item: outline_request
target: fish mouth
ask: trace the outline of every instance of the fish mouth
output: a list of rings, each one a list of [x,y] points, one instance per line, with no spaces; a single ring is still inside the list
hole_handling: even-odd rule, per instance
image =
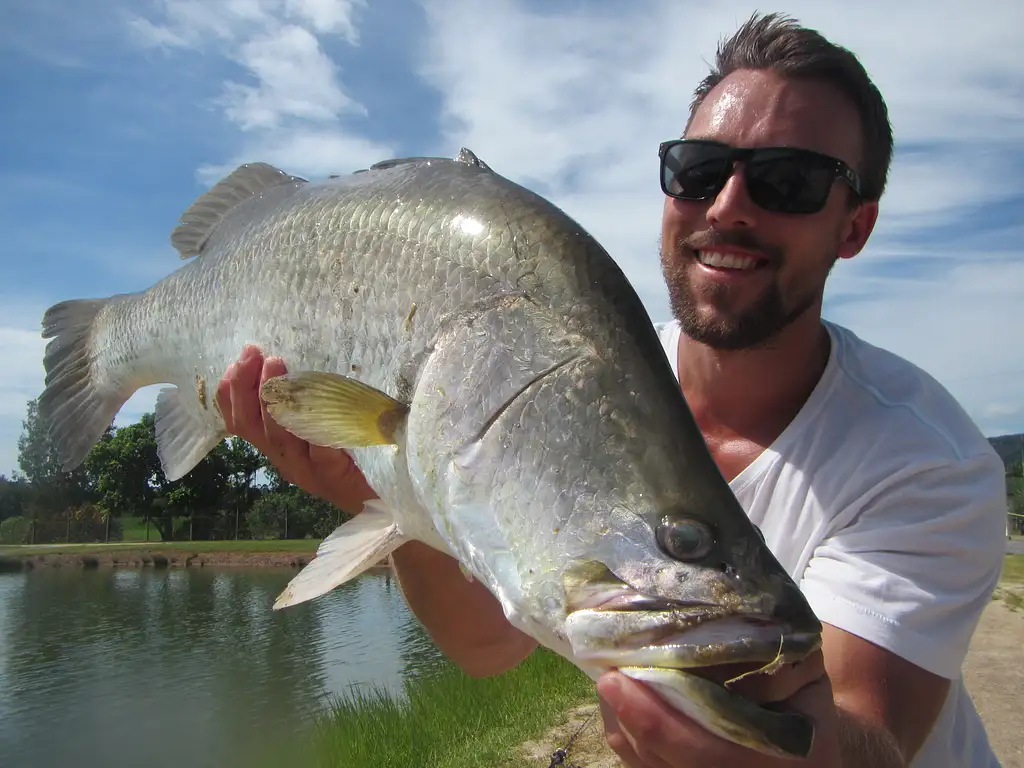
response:
[[[760,705],[729,689],[742,678],[760,672],[770,672],[784,664],[805,658],[820,647],[820,624],[811,621],[805,627],[766,613],[748,612],[715,604],[676,602],[639,593],[621,586],[612,593],[590,594],[584,604],[572,604],[564,626],[576,661],[585,668],[602,670],[614,669],[649,686],[670,704],[721,737],[768,755],[788,757],[807,757],[813,744],[814,726],[803,715],[783,710],[777,705]]]

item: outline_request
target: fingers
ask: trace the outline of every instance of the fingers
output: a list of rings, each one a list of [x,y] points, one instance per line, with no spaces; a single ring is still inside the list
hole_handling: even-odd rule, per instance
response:
[[[262,431],[262,420],[258,407],[256,397],[262,360],[259,349],[252,345],[247,345],[243,350],[238,361],[229,366],[217,387],[217,400],[228,431],[256,444],[260,441],[259,435]]]
[[[312,445],[283,428],[273,418],[259,395],[263,382],[288,372],[284,362],[280,357],[264,357],[257,347],[247,344],[237,361],[228,367],[217,388],[217,398],[228,432],[248,441],[267,457],[285,481],[324,498],[353,514],[361,510],[364,501],[376,496],[346,451]]]
[[[671,730],[678,727],[675,717],[663,702],[641,686],[617,672],[602,675],[597,684],[605,726],[606,740],[609,746],[629,768],[672,768],[673,764],[664,756],[672,751]]]
[[[762,703],[786,701],[806,686],[826,676],[823,655],[820,650],[799,662],[785,664],[773,673],[758,673],[729,686],[730,690],[753,701]]]

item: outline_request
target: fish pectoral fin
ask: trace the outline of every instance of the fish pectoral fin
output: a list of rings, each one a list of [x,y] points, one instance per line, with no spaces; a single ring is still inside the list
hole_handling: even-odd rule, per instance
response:
[[[161,389],[157,398],[154,415],[157,452],[165,475],[170,482],[181,478],[197,465],[219,442],[227,437],[227,433],[219,429],[201,416],[196,405],[191,405],[177,387]]]
[[[247,200],[254,198],[267,189],[287,184],[306,184],[307,180],[294,176],[266,163],[253,163],[242,165],[222,179],[193,203],[181,217],[181,223],[172,231],[171,242],[182,258],[189,258],[200,254],[212,233],[234,208]]]
[[[391,552],[406,541],[389,506],[378,500],[367,501],[363,511],[337,528],[319,545],[315,558],[287,585],[272,607],[277,610],[304,602],[319,596],[355,577],[389,556]]]
[[[310,371],[291,373],[269,379],[262,385],[260,394],[271,415],[281,426],[304,440],[317,445],[336,448],[345,448],[395,444],[395,431],[404,422],[409,407],[383,392],[356,380],[339,374]]]

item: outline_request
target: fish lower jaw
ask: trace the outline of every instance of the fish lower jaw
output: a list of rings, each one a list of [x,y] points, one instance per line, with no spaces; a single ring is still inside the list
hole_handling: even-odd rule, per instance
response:
[[[715,735],[766,755],[788,758],[807,758],[813,747],[815,731],[813,722],[803,714],[762,706],[714,682],[681,670],[636,666],[618,667],[621,673],[647,686],[670,705]]]

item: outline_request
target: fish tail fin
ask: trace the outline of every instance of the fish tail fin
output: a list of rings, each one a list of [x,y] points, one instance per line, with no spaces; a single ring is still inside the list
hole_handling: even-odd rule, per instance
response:
[[[79,465],[110,424],[131,393],[104,388],[98,380],[93,367],[98,355],[91,342],[92,333],[98,316],[102,309],[113,301],[114,297],[106,299],[71,300],[52,305],[43,315],[43,338],[51,338],[44,353],[45,387],[38,400],[38,412],[46,424],[63,471],[71,471]]]
[[[363,511],[340,526],[325,539],[318,548],[316,556],[298,575],[294,577],[276,600],[273,609],[277,610],[313,599],[357,576],[385,558],[405,541],[391,509],[379,500],[366,501]]]

